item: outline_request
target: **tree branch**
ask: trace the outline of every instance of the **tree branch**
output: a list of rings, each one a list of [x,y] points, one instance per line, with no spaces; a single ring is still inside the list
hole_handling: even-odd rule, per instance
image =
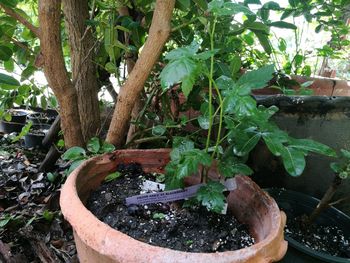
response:
[[[5,5],[1,3],[0,2],[0,6],[4,11],[7,15],[15,19],[26,27],[33,32],[36,36],[36,37],[40,38],[40,32],[39,28],[30,23],[30,22],[20,15],[10,8]]]
[[[39,0],[39,18],[41,34],[40,41],[40,45],[43,58],[43,62],[44,74],[60,105],[61,126],[64,134],[65,143],[68,148],[74,146],[83,146],[84,142],[79,115],[77,93],[71,81],[66,68],[61,45],[61,31],[60,27],[61,19],[61,1],[55,0]]]
[[[106,140],[118,147],[122,146],[125,141],[125,137],[128,128],[132,110],[136,100],[140,93],[144,89],[144,84],[147,79],[167,40],[171,29],[170,23],[175,3],[175,0],[157,0],[148,37],[139,58],[136,63],[134,68],[128,78],[120,92],[117,103],[109,129]]]

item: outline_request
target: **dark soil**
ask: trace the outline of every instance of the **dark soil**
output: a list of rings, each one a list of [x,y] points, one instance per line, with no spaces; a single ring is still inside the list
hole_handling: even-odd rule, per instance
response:
[[[298,217],[296,218],[288,219],[287,225],[285,229],[285,234],[290,237],[308,247],[316,251],[321,252],[335,256],[339,257],[350,258],[350,244],[349,239],[345,236],[343,231],[336,226],[327,226],[315,224],[309,225],[306,228],[303,222],[303,217]]]
[[[231,215],[223,215],[209,212],[204,208],[200,208],[184,209],[180,203],[164,204],[160,203],[147,205],[134,205],[127,207],[124,203],[126,197],[136,195],[141,193],[141,186],[144,179],[155,180],[154,175],[143,173],[139,165],[134,164],[130,165],[120,165],[117,170],[122,173],[122,176],[112,181],[103,183],[90,197],[87,203],[87,206],[95,216],[112,227],[138,240],[154,245],[183,251],[194,252],[210,252],[235,250],[250,246],[254,244],[254,240],[249,234],[246,226],[241,224]]]

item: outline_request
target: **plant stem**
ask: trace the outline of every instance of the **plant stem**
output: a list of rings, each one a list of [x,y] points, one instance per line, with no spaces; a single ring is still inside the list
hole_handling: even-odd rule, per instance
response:
[[[206,144],[206,148],[205,149],[207,153],[209,147],[211,134],[213,121],[212,110],[213,112],[212,97],[212,87],[213,81],[212,81],[214,69],[214,54],[211,54],[210,61],[210,71],[209,76],[210,74],[209,83],[209,126]],[[214,49],[214,37],[216,22],[216,18],[214,18],[214,19],[211,30],[209,31],[210,41],[210,50],[213,51]]]
[[[329,187],[316,207],[311,214],[307,219],[306,225],[311,225],[320,214],[322,212],[327,208],[328,208],[331,200],[333,196],[342,182],[342,179],[337,175],[336,175],[333,180],[332,184]]]

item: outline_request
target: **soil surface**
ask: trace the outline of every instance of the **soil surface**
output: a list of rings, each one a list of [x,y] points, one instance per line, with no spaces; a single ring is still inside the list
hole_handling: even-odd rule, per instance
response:
[[[285,230],[285,234],[290,237],[308,247],[316,251],[321,252],[335,256],[339,257],[350,258],[350,244],[349,237],[345,236],[343,231],[336,226],[328,226],[313,224],[309,226],[305,227],[303,223],[302,217],[298,217],[293,219],[288,219],[287,224]]]
[[[225,215],[209,212],[204,208],[199,207],[188,209],[182,208],[182,203],[161,203],[145,205],[132,205],[128,207],[125,204],[125,198],[142,193],[141,185],[144,180],[151,180],[155,181],[155,176],[151,174],[144,174],[139,164],[132,164],[130,165],[119,165],[118,171],[123,175],[112,181],[103,183],[90,197],[87,203],[88,209],[102,221],[114,228],[138,240],[154,245],[189,252],[210,252],[235,250],[250,246],[254,244],[254,239],[249,235],[247,227],[239,222],[231,215]]]

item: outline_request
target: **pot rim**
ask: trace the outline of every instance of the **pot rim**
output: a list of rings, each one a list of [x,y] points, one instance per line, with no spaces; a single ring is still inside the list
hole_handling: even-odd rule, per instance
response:
[[[83,242],[95,250],[106,256],[113,256],[113,252],[103,247],[110,245],[118,248],[119,252],[124,243],[128,243],[128,245],[135,249],[152,251],[153,258],[166,252],[174,257],[175,262],[177,258],[185,258],[189,260],[194,256],[202,255],[205,262],[228,262],[223,259],[229,257],[235,258],[239,256],[244,262],[257,254],[257,250],[264,250],[263,254],[269,255],[268,246],[271,242],[278,240],[281,244],[279,250],[278,256],[275,255],[277,260],[283,257],[287,249],[287,242],[283,238],[283,234],[279,236],[280,230],[284,227],[286,220],[286,216],[284,212],[280,211],[275,201],[266,193],[262,191],[262,194],[265,195],[271,204],[271,214],[274,222],[271,224],[275,226],[264,239],[247,248],[238,250],[212,253],[204,253],[186,252],[157,246],[139,241],[113,228],[99,220],[87,209],[81,200],[78,195],[76,181],[80,171],[92,164],[105,164],[105,160],[113,155],[124,155],[122,153],[145,152],[145,154],[157,151],[168,155],[171,149],[163,148],[162,149],[152,150],[129,149],[125,150],[117,150],[112,153],[94,157],[89,159],[83,163],[69,175],[61,190],[60,203],[62,212],[67,221],[71,224],[74,230]],[[85,228],[79,224],[83,223],[86,227],[93,225],[95,228],[90,228],[88,233],[82,230]],[[78,214],[72,207],[82,207]],[[269,262],[276,259],[270,258],[266,261],[253,261],[256,262]],[[113,242],[107,241],[106,235],[110,235]],[[91,237],[98,241],[97,242],[91,241]],[[220,256],[225,256],[221,261]]]

